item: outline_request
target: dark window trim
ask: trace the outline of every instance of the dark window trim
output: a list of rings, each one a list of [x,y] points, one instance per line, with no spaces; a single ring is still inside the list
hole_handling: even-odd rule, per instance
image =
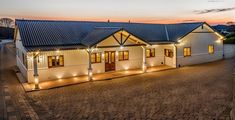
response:
[[[53,55],[54,56],[48,56],[48,60],[47,58],[48,62],[48,68],[53,68],[60,67],[64,67],[64,55]],[[63,65],[50,66],[49,65],[49,57],[56,57],[59,56],[59,58],[62,56],[63,58]]]
[[[150,52],[150,56],[147,56],[147,53],[146,56],[145,54],[146,58],[150,58],[155,57],[155,48],[152,48],[148,49],[145,51],[149,50]],[[154,51],[154,54],[152,56],[152,51]]]
[[[126,50],[124,51],[118,51],[118,60],[121,61],[125,61],[129,60],[129,52],[130,51]],[[125,57],[124,52],[128,52],[128,58],[126,59],[125,59],[124,55]],[[120,60],[120,53],[122,52],[123,53],[122,56],[122,60]]]
[[[165,57],[168,57],[173,58],[174,56],[173,50],[171,49],[164,49],[164,53]],[[168,56],[166,53],[168,50]]]
[[[192,53],[191,48],[192,47],[184,47],[183,50],[184,57],[190,57]],[[184,50],[185,48],[189,48],[190,50],[190,55],[186,55],[184,54]]]
[[[102,61],[102,56],[101,52],[95,52],[97,53],[92,53],[92,55],[95,55],[95,62],[93,62],[91,61],[92,64],[99,63],[103,62]],[[97,54],[101,55],[100,56],[100,60],[101,61],[97,62]]]

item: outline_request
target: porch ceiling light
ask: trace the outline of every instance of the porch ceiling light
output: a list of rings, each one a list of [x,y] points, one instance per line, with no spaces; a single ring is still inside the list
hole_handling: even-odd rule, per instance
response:
[[[122,45],[120,45],[120,49],[123,49],[125,47]]]

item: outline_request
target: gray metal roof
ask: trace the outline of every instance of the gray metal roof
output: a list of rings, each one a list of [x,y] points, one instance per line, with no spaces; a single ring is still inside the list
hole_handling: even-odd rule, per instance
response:
[[[83,49],[88,48],[86,46],[82,45],[70,45],[68,46],[37,46],[31,47],[29,46],[25,47],[26,51],[30,52],[35,51],[39,51],[37,50],[42,51],[47,51],[62,50],[66,50],[79,49]]]
[[[112,34],[121,29],[123,29],[129,32],[133,35],[137,37],[146,42],[153,43],[164,42],[176,42],[176,40],[183,37],[195,29],[204,24],[204,22],[191,23],[169,24],[155,24],[133,23],[109,22],[100,22],[78,21],[58,21],[36,20],[16,20],[16,23],[19,29],[23,46],[32,48],[33,47],[38,48],[36,47],[57,46],[72,46],[81,45],[90,46],[97,43],[106,37]]]
[[[81,40],[81,43],[87,46],[92,46],[100,42],[104,39],[110,36],[110,35],[115,33],[121,30],[123,28],[117,27],[104,27],[100,28],[96,28],[88,34],[85,38]]]

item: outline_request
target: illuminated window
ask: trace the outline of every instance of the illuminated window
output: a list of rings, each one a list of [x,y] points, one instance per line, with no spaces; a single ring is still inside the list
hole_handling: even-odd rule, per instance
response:
[[[191,47],[185,47],[184,50],[184,57],[192,56],[191,55]]]
[[[214,45],[208,45],[208,52],[209,54],[213,54],[214,52]]]
[[[155,49],[153,48],[151,49],[147,49],[146,52],[146,56],[147,58],[154,57],[155,57]]]
[[[118,53],[119,57],[119,61],[129,60],[129,51],[119,51],[119,55]]]
[[[91,62],[94,63],[101,63],[101,53],[92,53],[91,56]]]
[[[48,67],[50,68],[55,67],[59,67],[64,66],[64,56],[63,55],[59,55],[57,56],[48,56]]]
[[[165,49],[164,51],[164,55],[167,57],[171,57],[172,59],[173,55],[173,51],[170,49]]]

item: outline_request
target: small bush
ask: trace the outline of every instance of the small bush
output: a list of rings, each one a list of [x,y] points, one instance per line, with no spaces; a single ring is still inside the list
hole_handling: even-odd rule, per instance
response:
[[[235,33],[234,32],[227,35],[226,34],[226,38],[228,38],[235,37]]]
[[[228,39],[224,40],[224,43],[227,44],[235,44],[235,35],[234,37],[226,38]]]

